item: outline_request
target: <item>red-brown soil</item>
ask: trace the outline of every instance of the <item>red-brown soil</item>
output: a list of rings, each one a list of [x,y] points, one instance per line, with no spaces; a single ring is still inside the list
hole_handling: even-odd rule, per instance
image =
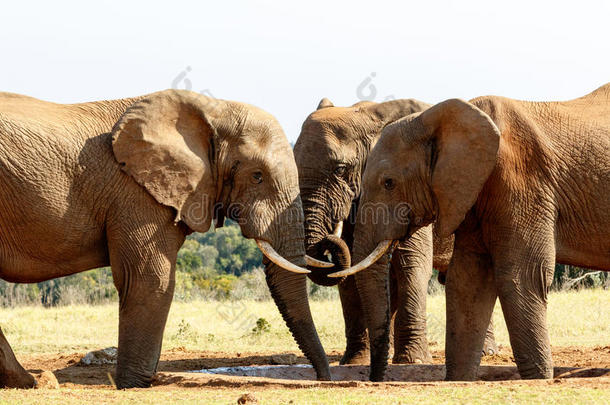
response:
[[[158,389],[168,388],[241,387],[255,386],[260,387],[274,387],[349,386],[365,386],[373,383],[358,381],[344,381],[322,382],[307,380],[290,380],[290,375],[276,374],[275,378],[249,377],[239,377],[185,372],[195,370],[223,367],[278,364],[307,364],[306,358],[297,353],[245,353],[197,352],[176,349],[162,353],[155,385]],[[571,386],[588,386],[610,388],[610,346],[592,348],[578,347],[553,347],[553,357],[557,375],[553,381],[514,381],[517,377],[513,368],[503,367],[482,367],[482,378],[486,380],[473,384],[565,384]],[[114,373],[115,365],[96,365],[84,366],[79,363],[84,353],[19,356],[23,366],[34,374],[44,370],[53,371],[61,387],[82,388],[103,388],[112,389],[110,378]],[[388,382],[378,384],[386,385],[407,384],[430,385],[449,384],[472,384],[474,383],[440,382],[444,357],[443,351],[434,351],[433,356],[433,366],[421,365],[409,368],[404,366],[391,367],[388,374]],[[489,366],[514,366],[511,350],[503,347],[498,355],[483,358],[482,365]],[[334,369],[336,374],[342,379],[349,380],[349,373],[353,373],[353,380],[366,380],[367,367],[351,367],[347,369]],[[341,352],[330,352],[329,358],[333,365],[337,365]],[[513,381],[489,382],[498,379],[512,379]],[[405,376],[413,382],[401,382]]]

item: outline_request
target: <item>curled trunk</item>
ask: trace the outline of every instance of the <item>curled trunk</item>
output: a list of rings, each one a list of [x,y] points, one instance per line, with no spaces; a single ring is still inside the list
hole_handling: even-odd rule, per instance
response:
[[[313,257],[333,262],[334,266],[330,268],[314,268],[310,267],[311,272],[307,275],[313,282],[319,285],[328,286],[336,285],[343,279],[327,277],[329,274],[349,268],[351,264],[351,256],[349,248],[345,242],[340,238],[334,235],[327,235],[325,238],[308,249],[308,254]]]

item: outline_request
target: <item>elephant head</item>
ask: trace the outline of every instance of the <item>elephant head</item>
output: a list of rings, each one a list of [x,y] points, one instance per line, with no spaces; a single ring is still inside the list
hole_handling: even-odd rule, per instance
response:
[[[398,240],[413,234],[418,229],[436,221],[435,230],[441,238],[451,235],[459,226],[477,199],[480,192],[495,166],[499,145],[499,131],[491,118],[472,104],[452,98],[423,112],[405,117],[386,127],[370,155],[363,177],[362,192],[355,233],[354,250],[354,262],[358,263],[349,269],[332,275],[337,278],[355,274],[361,296],[364,302],[376,302],[364,308],[371,341],[371,380],[383,379],[387,361],[389,322],[389,309],[387,301],[378,298],[387,296],[387,273],[384,268],[387,257],[386,251]]]
[[[360,192],[361,175],[369,153],[385,126],[401,117],[429,108],[427,104],[411,99],[395,100],[382,103],[368,102],[360,102],[348,107],[335,107],[330,100],[323,98],[316,109],[305,121],[294,149],[295,157],[299,171],[299,181],[305,216],[305,236],[307,253],[315,258],[322,259],[329,258],[336,265],[332,268],[311,268],[312,272],[308,275],[315,283],[323,285],[335,285],[341,280],[329,278],[327,274],[348,268],[351,263],[350,251],[352,242],[353,222],[346,219],[353,217]]]
[[[302,206],[299,194],[297,170],[291,148],[278,122],[269,114],[253,106],[241,103],[214,99],[186,91],[167,90],[147,96],[130,107],[113,128],[113,149],[117,161],[123,165],[123,170],[151,194],[157,202],[176,210],[175,223],[182,222],[192,231],[206,232],[214,219],[218,227],[223,225],[225,215],[238,223],[245,237],[255,239],[265,255],[266,279],[274,300],[300,348],[313,364],[320,379],[330,379],[329,366],[311,316],[306,289],[306,263]]]

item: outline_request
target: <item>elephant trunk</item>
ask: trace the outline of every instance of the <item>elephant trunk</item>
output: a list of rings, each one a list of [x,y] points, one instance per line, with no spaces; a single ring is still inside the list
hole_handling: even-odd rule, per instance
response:
[[[306,275],[289,272],[272,263],[265,258],[266,272],[266,280],[272,296],[283,318],[300,349],[313,365],[319,380],[330,380],[330,370],[328,361],[315,327],[308,302]],[[279,228],[273,244],[280,255],[289,261],[299,266],[305,266],[305,259],[303,229],[301,221],[282,220],[283,225]],[[302,218],[300,213],[301,207],[300,202],[285,212],[287,219]]]
[[[306,252],[311,256],[332,262],[334,266],[330,268],[308,268],[312,271],[308,275],[311,281],[319,285],[328,286],[333,286],[338,284],[343,279],[327,277],[329,274],[347,269],[351,264],[351,257],[350,250],[345,241],[333,234],[327,236],[320,241],[309,248]]]
[[[301,184],[301,195],[305,220],[304,226],[305,232],[305,241],[308,252],[312,246],[318,243],[326,237],[331,231],[332,226],[330,214],[328,211],[327,200],[322,196],[319,187],[307,187]]]
[[[315,284],[326,286],[335,286],[343,279],[328,277],[328,274],[346,269],[351,265],[351,247],[340,234],[332,234],[343,216],[341,212],[332,212],[331,207],[339,204],[330,204],[328,200],[329,191],[324,186],[313,181],[306,177],[302,177],[300,183],[305,221],[305,244],[307,254],[317,259],[331,261],[335,266],[331,268],[308,268],[312,271],[308,276]]]
[[[389,253],[386,253],[367,269],[355,274],[356,284],[361,302],[366,303],[363,307],[365,321],[369,334],[371,360],[370,367],[370,381],[383,381],[388,361],[390,330],[390,306],[389,283]],[[369,253],[375,249],[376,244],[365,241],[365,233],[358,233],[354,243],[354,263],[358,263],[367,257]]]

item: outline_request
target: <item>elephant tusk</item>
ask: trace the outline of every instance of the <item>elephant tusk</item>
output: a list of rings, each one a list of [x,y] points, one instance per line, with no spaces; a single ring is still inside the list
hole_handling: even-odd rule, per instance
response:
[[[343,221],[341,221],[337,223],[334,230],[333,235],[337,237],[337,238],[341,238],[343,229]]]
[[[309,266],[320,268],[331,268],[335,266],[333,265],[335,264],[324,261],[316,259],[308,255],[306,255],[306,264]]]
[[[394,240],[385,240],[380,242],[377,247],[373,250],[370,255],[356,265],[349,268],[343,271],[328,274],[328,277],[336,277],[334,278],[349,276],[357,273],[365,269],[375,263],[388,249],[392,244]]]
[[[257,245],[263,254],[272,262],[282,268],[289,271],[296,273],[306,274],[311,272],[309,270],[302,268],[290,262],[286,259],[277,253],[275,250],[268,242],[260,240],[256,240]]]

